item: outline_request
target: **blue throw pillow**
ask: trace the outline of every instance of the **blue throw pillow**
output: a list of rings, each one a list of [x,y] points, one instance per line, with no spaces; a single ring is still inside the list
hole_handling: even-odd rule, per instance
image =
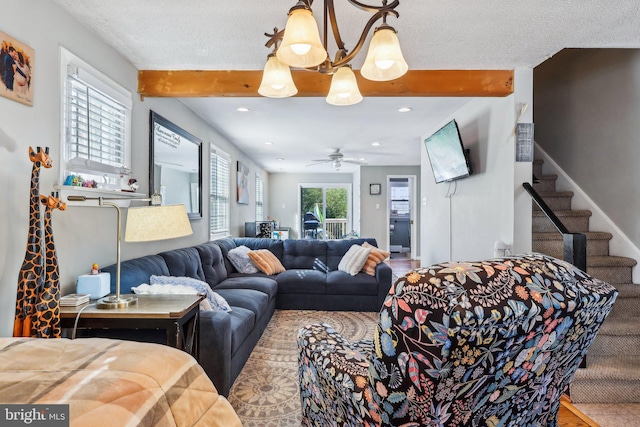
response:
[[[250,250],[247,246],[241,245],[229,251],[227,255],[228,259],[238,272],[246,274],[250,274],[257,273],[258,270],[250,258],[248,254]]]
[[[209,302],[214,311],[220,311],[231,312],[232,309],[224,298],[216,292],[212,291],[208,283],[189,277],[163,276],[153,275],[150,278],[150,285],[158,284],[181,285],[189,286],[197,290],[199,294],[204,294]]]

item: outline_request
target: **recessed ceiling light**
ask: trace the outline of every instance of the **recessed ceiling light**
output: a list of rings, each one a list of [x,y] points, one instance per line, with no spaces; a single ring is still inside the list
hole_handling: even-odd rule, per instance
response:
[[[273,143],[271,142],[265,142],[265,145],[273,145]]]
[[[276,159],[279,161],[284,161],[285,159],[281,157]]]
[[[397,110],[402,113],[413,111],[412,110],[412,108],[408,107],[402,107]]]
[[[375,146],[380,146],[380,143],[378,142],[372,142],[372,144],[370,145]]]
[[[250,111],[250,109],[246,107],[238,107],[236,110],[240,112],[246,112]]]
[[[366,158],[360,158],[359,161],[366,161]]]

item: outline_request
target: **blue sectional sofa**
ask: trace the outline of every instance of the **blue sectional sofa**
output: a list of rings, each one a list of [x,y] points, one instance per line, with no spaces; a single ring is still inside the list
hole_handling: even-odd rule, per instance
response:
[[[200,313],[200,342],[199,361],[221,394],[226,396],[268,323],[276,308],[354,311],[378,311],[391,286],[391,269],[384,263],[377,265],[375,277],[362,273],[352,276],[337,269],[341,258],[353,244],[361,244],[366,241],[376,246],[376,239],[361,239],[328,241],[306,240],[280,240],[253,238],[225,238],[200,245],[168,251],[121,262],[121,293],[130,293],[132,287],[148,282],[151,275],[191,277],[207,282],[213,290],[225,298],[232,308],[232,312],[206,311]],[[260,273],[250,274],[239,273],[227,258],[227,252],[241,245],[254,249],[269,249],[280,261],[287,271],[271,276]],[[163,342],[164,334],[150,334],[142,331],[128,332],[124,337],[120,330],[117,336],[129,339]],[[101,270],[111,273],[111,290],[115,293],[115,264]],[[102,336],[109,336],[108,331],[103,331]]]

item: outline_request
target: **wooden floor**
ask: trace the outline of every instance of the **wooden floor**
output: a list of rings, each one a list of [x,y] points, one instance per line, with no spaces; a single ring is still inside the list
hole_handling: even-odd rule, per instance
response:
[[[566,396],[562,396],[558,419],[558,425],[562,427],[598,427],[598,424],[581,412],[571,404],[570,399]],[[393,258],[385,261],[392,269],[394,275],[400,277],[409,271],[420,267],[420,262],[417,260],[411,260],[407,258]]]

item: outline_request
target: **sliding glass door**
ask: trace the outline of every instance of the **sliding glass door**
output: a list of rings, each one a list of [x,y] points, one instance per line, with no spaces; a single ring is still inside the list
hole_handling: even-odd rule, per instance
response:
[[[351,186],[347,184],[300,184],[300,206],[301,230],[300,237],[310,239],[341,239],[352,230],[351,214]]]

